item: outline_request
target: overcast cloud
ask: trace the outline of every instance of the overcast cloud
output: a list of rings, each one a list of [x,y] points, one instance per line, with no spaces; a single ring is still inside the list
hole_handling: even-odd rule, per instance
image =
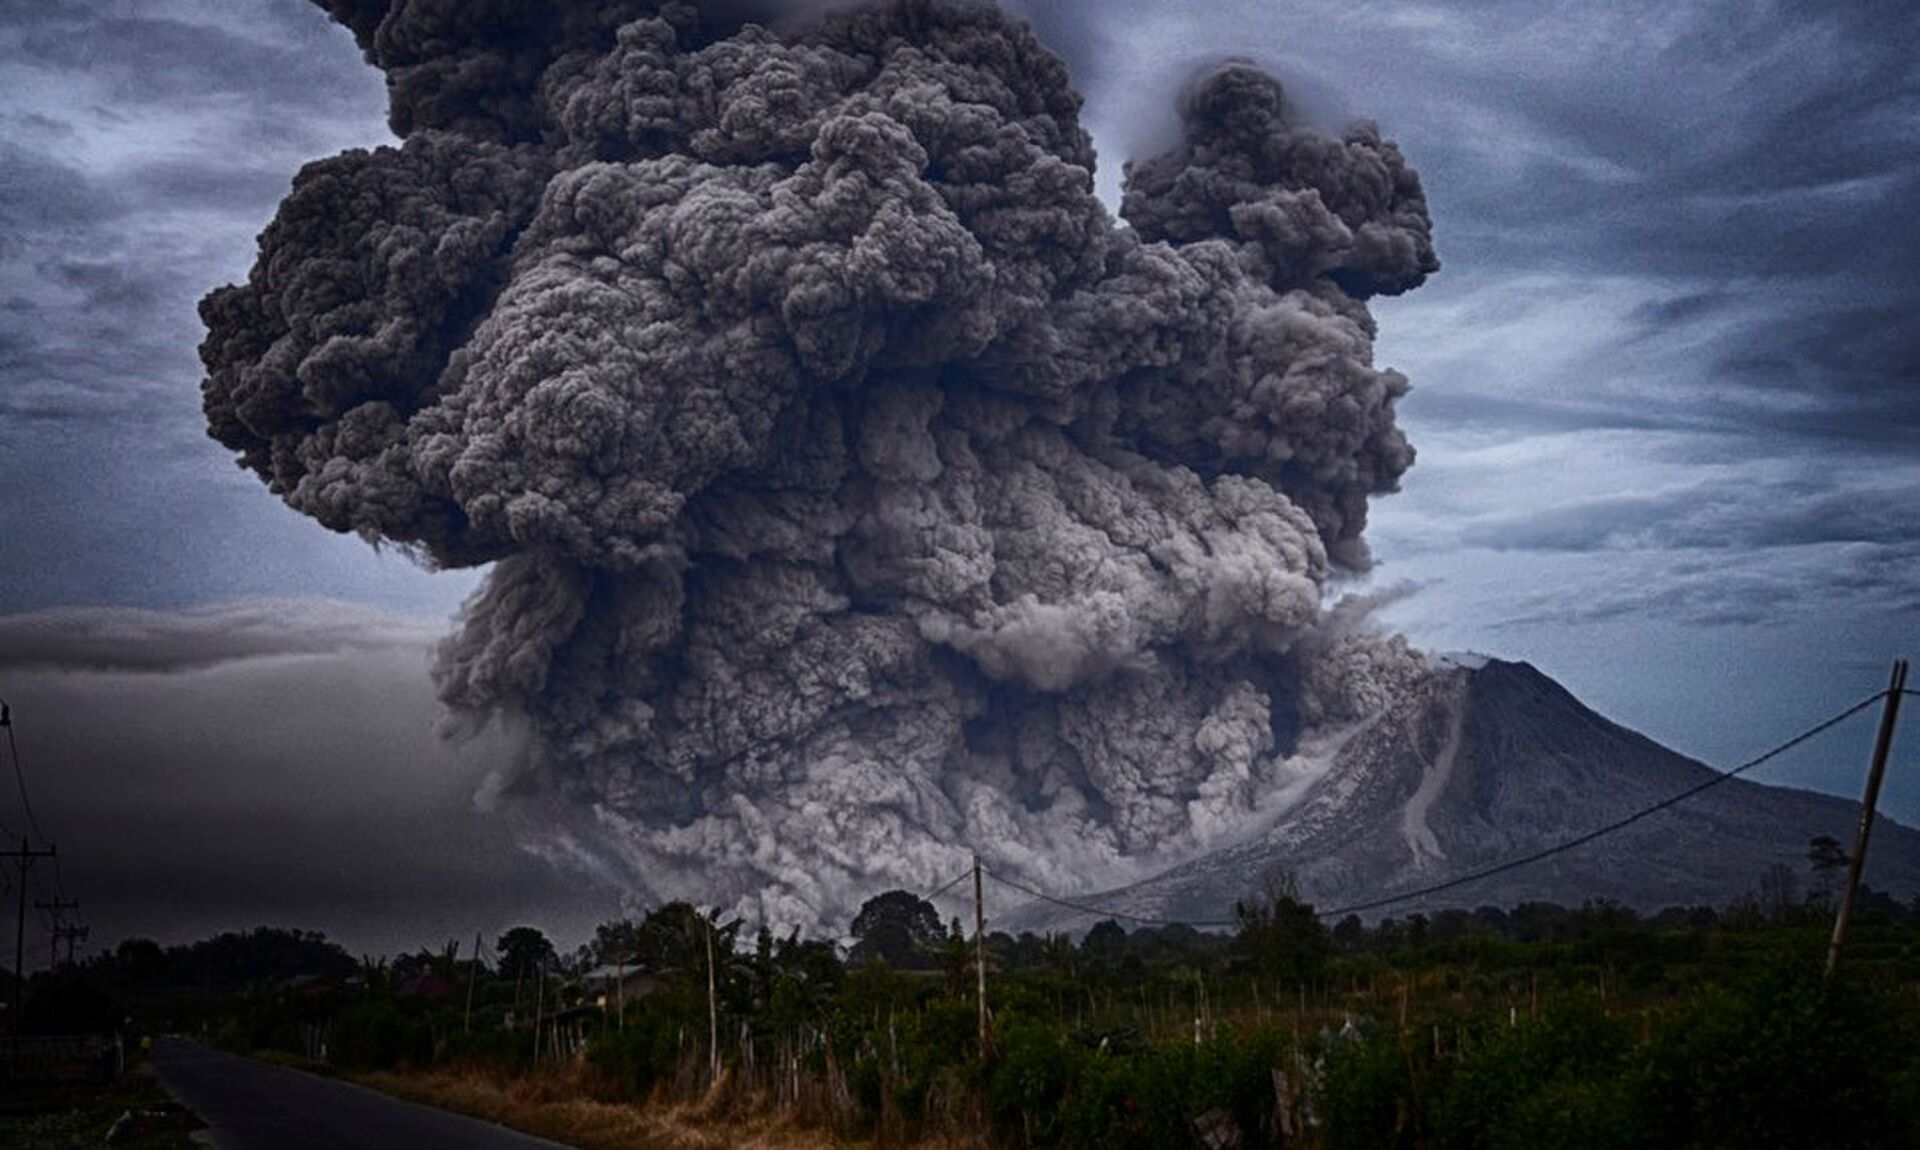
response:
[[[1377,303],[1380,360],[1414,380],[1400,421],[1421,454],[1400,495],[1376,502],[1370,538],[1382,582],[1418,586],[1387,613],[1420,643],[1531,659],[1606,713],[1707,761],[1727,763],[1882,684],[1887,661],[1920,638],[1920,326],[1920,17],[1911,4],[1386,4],[1024,0],[1016,6],[1069,61],[1102,162],[1098,186],[1115,203],[1122,159],[1172,135],[1172,95],[1199,66],[1231,53],[1269,66],[1318,119],[1376,118],[1423,175],[1444,268],[1421,292]],[[388,140],[380,75],[307,3],[63,2],[11,10],[0,38],[0,505],[0,614],[0,677],[51,824],[100,935],[192,932],[301,913],[365,946],[416,945],[496,924],[439,922],[422,909],[469,896],[507,916],[529,907],[608,905],[519,855],[500,819],[472,810],[478,781],[512,755],[506,742],[440,745],[425,652],[473,576],[428,573],[289,513],[205,438],[197,391],[198,296],[246,274],[256,235],[303,161]],[[1854,793],[1869,735],[1857,732],[1766,776]],[[1896,816],[1920,819],[1920,786],[1897,766],[1886,799]],[[329,867],[354,877],[344,902]]]
[[[489,776],[511,768],[517,742],[496,729],[455,745],[439,737],[427,661],[438,629],[341,603],[249,603],[173,614],[110,608],[69,609],[0,619],[0,669],[38,822],[60,851],[60,880],[104,945],[135,933],[174,942],[261,924],[324,929],[357,952],[414,949],[530,921],[576,940],[621,909],[620,893],[520,850],[511,831],[512,801],[480,804]],[[8,833],[25,829],[16,803],[0,805]],[[41,863],[37,880],[51,893],[53,874]]]

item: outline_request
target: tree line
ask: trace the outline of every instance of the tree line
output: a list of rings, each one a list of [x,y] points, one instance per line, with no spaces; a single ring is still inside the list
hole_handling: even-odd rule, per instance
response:
[[[1827,902],[1815,881],[1804,891],[1772,874],[1738,905],[1643,913],[1606,901],[1443,910],[1329,925],[1283,880],[1241,903],[1231,932],[1099,923],[1081,936],[991,933],[986,940],[990,1034],[979,1046],[974,939],[916,894],[891,890],[866,901],[842,940],[777,935],[680,902],[605,924],[569,952],[529,924],[502,931],[481,958],[455,942],[383,958],[356,957],[314,932],[261,929],[168,948],[141,939],[35,982],[29,1018],[42,1025],[135,1018],[143,1027],[196,1030],[236,1050],[278,1049],[348,1069],[449,1067],[553,1079],[605,1100],[697,1101],[715,1117],[770,1114],[887,1144],[956,1137],[1012,1146],[1920,1145],[1920,903],[1868,892],[1840,980],[1818,978]],[[648,975],[627,999],[609,995],[607,971]]]

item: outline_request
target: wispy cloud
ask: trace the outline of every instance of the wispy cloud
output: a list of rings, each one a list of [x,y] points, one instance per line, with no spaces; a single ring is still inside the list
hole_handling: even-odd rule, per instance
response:
[[[281,600],[216,604],[171,611],[123,607],[71,607],[0,616],[0,671],[128,671],[162,673],[209,668],[252,660],[297,657],[334,657],[357,653],[410,652],[423,657],[445,629],[445,622],[390,615],[359,605],[323,600]]]

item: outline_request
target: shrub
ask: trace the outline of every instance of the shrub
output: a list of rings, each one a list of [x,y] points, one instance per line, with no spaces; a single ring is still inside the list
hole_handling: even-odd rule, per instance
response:
[[[1416,1145],[1416,1122],[1418,1115],[1409,1068],[1395,1035],[1382,1033],[1366,1039],[1337,1043],[1327,1056],[1322,1099],[1331,1150],[1385,1150]]]
[[[391,1002],[376,1000],[353,1004],[339,1011],[335,1016],[330,1031],[330,1054],[335,1062],[351,1068],[368,1070],[389,1069],[403,1062],[423,1065],[433,1060],[433,1031],[424,1018],[409,1015]]]
[[[1473,1150],[1497,1150],[1541,1146],[1614,1146],[1631,1102],[1629,1074],[1632,1037],[1623,1023],[1606,1017],[1596,1003],[1576,1003],[1517,1027],[1490,1027],[1447,1081],[1444,1098],[1436,1102],[1436,1140],[1441,1146]]]
[[[1056,1144],[1064,1130],[1062,1106],[1068,1087],[1077,1075],[1080,1052],[1054,1028],[1039,1024],[1008,1027],[1000,1036],[1000,1059],[992,1066],[987,1082],[986,1099],[989,1117],[997,1135],[1010,1145],[1035,1146]]]
[[[1894,1030],[1891,1011],[1873,993],[1845,979],[1823,983],[1813,963],[1775,967],[1733,990],[1706,993],[1666,1020],[1653,1037],[1641,1087],[1642,1121],[1668,1145],[1687,1147],[1860,1147],[1896,1145],[1913,1130],[1914,1114],[1902,1109],[1897,1052],[1912,1050]]]
[[[592,1039],[588,1047],[588,1063],[605,1075],[634,1100],[645,1099],[658,1083],[670,1078],[676,1067],[681,1051],[681,1028],[678,1021],[665,1012],[630,1014],[623,1029],[608,1028]]]

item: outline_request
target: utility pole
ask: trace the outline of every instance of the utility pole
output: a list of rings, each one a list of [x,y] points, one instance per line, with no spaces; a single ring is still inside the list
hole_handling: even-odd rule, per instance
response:
[[[536,1001],[536,1014],[534,1022],[534,1065],[538,1067],[541,1042],[541,1025],[544,1006],[544,990],[547,977],[546,961],[543,957],[540,967]]]
[[[50,956],[49,961],[49,970],[58,965],[58,946],[64,935],[61,919],[65,910],[76,909],[80,904],[74,900],[56,898],[52,900],[35,900],[34,907],[39,910],[50,912],[52,917],[52,925],[49,935]],[[71,953],[71,941],[68,949]]]
[[[55,857],[55,847],[50,843],[46,849],[37,851],[31,848],[27,839],[23,837],[18,851],[0,852],[0,857],[9,857],[17,860],[19,867],[18,900],[16,928],[16,964],[12,1022],[16,1043],[20,1030],[24,998],[24,927],[26,908],[27,870],[35,858]]]
[[[471,1033],[471,1018],[475,986],[480,960],[481,937],[480,933],[476,932],[470,967],[469,985],[466,998],[464,1028],[466,1033]]]
[[[986,997],[986,979],[987,961],[985,943],[985,925],[982,866],[976,852],[973,861],[973,879],[976,926],[976,953],[978,1024],[980,1055],[983,1061],[988,1057],[990,1045],[989,1021]]]
[[[56,950],[59,943],[63,941],[66,943],[67,957],[67,965],[72,966],[74,959],[74,944],[76,940],[83,940],[90,936],[90,928],[83,926],[74,926],[70,927],[56,927],[52,933],[50,950]],[[57,964],[57,956],[52,959]]]
[[[1882,719],[1875,745],[1854,846],[1849,860],[1848,875],[1830,943],[1824,975],[1830,979],[1834,972],[1845,938],[1857,889],[1863,869],[1880,790],[1894,735],[1901,700],[1905,691],[1909,664],[1903,659],[1895,661],[1886,694]]]
[[[705,936],[708,971],[708,986],[710,1033],[710,1083],[718,1083],[721,1067],[717,1033],[717,986],[715,970],[714,933],[712,920],[708,918],[705,922]]]

